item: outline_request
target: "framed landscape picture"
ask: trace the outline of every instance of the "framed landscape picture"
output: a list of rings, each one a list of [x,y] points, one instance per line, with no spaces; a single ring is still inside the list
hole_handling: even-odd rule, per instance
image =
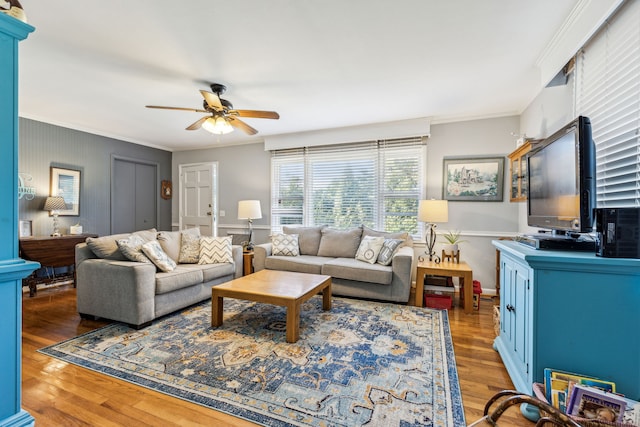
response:
[[[60,196],[64,198],[67,208],[68,209],[58,211],[58,215],[63,216],[79,216],[80,198],[80,171],[55,167],[50,167],[50,196]]]
[[[454,201],[503,201],[504,164],[504,157],[445,157],[443,161],[443,199]]]

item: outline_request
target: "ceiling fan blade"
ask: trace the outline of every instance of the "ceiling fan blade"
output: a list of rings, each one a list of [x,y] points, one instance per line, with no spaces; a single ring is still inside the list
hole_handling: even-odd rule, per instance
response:
[[[228,113],[232,114],[237,113],[238,116],[243,117],[256,118],[275,119],[279,119],[280,115],[276,112],[272,111],[248,110],[233,110]]]
[[[254,135],[258,133],[258,131],[244,122],[236,118],[232,117],[227,117],[228,122],[235,128],[239,129],[243,131],[247,134],[250,135]]]
[[[205,121],[211,117],[212,116],[204,116],[186,128],[186,130],[196,130],[200,129],[202,125]]]
[[[189,111],[194,112],[204,113],[208,113],[208,111],[200,109],[189,108],[179,107],[158,106],[152,105],[147,105],[146,108],[164,109],[173,110]]]
[[[210,107],[217,111],[221,111],[224,109],[219,97],[215,94],[204,90],[200,90],[200,92]]]

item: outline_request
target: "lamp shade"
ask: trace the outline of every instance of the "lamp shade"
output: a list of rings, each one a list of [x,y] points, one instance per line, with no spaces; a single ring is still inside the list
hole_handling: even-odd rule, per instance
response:
[[[448,222],[448,200],[439,200],[431,199],[429,200],[420,200],[418,210],[418,220],[422,222],[431,223],[437,223]]]
[[[258,219],[262,218],[261,208],[259,200],[244,200],[238,202],[238,219]]]
[[[50,196],[52,197],[47,197],[46,202],[45,200],[44,210],[48,211],[52,211],[65,210],[67,209],[66,203],[63,197],[59,196]]]

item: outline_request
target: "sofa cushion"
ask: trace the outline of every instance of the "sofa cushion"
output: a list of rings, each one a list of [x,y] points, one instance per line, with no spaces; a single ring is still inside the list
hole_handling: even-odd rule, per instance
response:
[[[181,231],[162,231],[157,234],[157,239],[162,249],[174,262],[178,262],[179,258],[180,249],[181,241]]]
[[[142,250],[145,255],[162,271],[167,272],[174,270],[176,268],[176,264],[162,249],[158,241],[150,241],[142,245]]]
[[[355,256],[361,240],[362,228],[358,227],[353,229],[341,230],[329,228],[325,228],[320,231],[322,235],[318,252],[318,256],[331,257],[336,257],[355,258]]]
[[[181,240],[178,263],[183,264],[193,264],[198,263],[200,251],[200,232],[198,228],[191,228],[193,229],[184,230],[181,234]]]
[[[181,270],[197,270],[202,272],[202,279],[203,283],[211,281],[226,276],[233,276],[235,272],[235,267],[233,263],[219,263],[215,264],[179,264],[178,267]]]
[[[399,239],[385,239],[382,247],[378,255],[377,262],[382,265],[390,265],[392,261],[393,256],[397,250],[404,242],[403,240]]]
[[[142,245],[147,242],[140,236],[134,234],[125,239],[120,239],[116,241],[118,247],[122,254],[128,259],[132,261],[149,263],[151,262],[147,256],[142,252]]]
[[[156,273],[156,294],[162,294],[199,284],[203,282],[203,271],[196,269],[187,269],[180,266],[169,272]]]
[[[128,260],[119,249],[117,245],[117,240],[129,238],[130,234],[128,233],[124,233],[122,234],[118,234],[94,238],[87,238],[86,243],[92,251],[98,258],[114,260]]]
[[[296,234],[278,234],[271,235],[272,251],[272,255],[279,256],[299,256],[299,236]]]
[[[373,264],[377,262],[378,256],[386,238],[382,237],[364,236],[361,241],[356,254],[355,258],[360,261],[369,262],[367,263]]]
[[[226,263],[224,262],[233,263],[231,236],[219,237],[201,236],[200,241],[200,254],[198,264]]]
[[[286,234],[298,234],[299,251],[301,255],[318,255],[318,251],[322,234],[321,235],[321,230],[327,226],[323,225],[322,226],[312,227],[300,227],[284,226],[282,231]]]
[[[385,266],[378,264],[374,264],[364,263],[354,258],[336,258],[325,263],[322,267],[321,274],[329,275],[334,278],[389,285],[391,284],[393,276],[393,271],[391,266]]]
[[[133,233],[131,233],[141,237],[146,241],[144,242],[155,240],[157,239],[157,231],[154,227],[150,229],[137,231]]]
[[[305,255],[301,255],[296,257],[282,256],[268,256],[265,260],[265,268],[273,270],[289,271],[316,274],[321,274],[322,265],[326,262],[332,260],[333,258]]]
[[[393,232],[379,231],[375,230],[363,225],[362,227],[363,231],[362,235],[365,236],[383,237],[389,239],[399,239],[405,241],[409,238],[409,232]]]

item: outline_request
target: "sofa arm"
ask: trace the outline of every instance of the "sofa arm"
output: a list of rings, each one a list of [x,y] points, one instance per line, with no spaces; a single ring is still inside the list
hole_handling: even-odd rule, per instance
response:
[[[392,284],[397,289],[397,293],[402,296],[402,300],[408,301],[410,293],[412,281],[412,275],[414,263],[414,248],[407,246],[399,248],[392,258],[392,269],[393,273]]]
[[[126,261],[117,261],[102,259],[87,259],[77,266],[76,275],[76,281],[77,309],[79,313],[119,321],[133,325],[141,325],[151,321],[155,318],[155,305],[154,301],[156,285],[156,266],[151,263],[146,263]]]
[[[234,278],[238,278],[243,276],[243,247],[240,245],[232,245],[232,255],[235,266]]]
[[[254,245],[254,261],[253,259],[254,266],[254,271],[256,272],[265,269],[265,262],[267,257],[271,255],[272,251],[272,247],[271,243],[263,243],[265,244]]]
[[[75,245],[75,263],[76,269],[84,261],[88,259],[93,259],[98,258],[88,246],[85,242]]]

